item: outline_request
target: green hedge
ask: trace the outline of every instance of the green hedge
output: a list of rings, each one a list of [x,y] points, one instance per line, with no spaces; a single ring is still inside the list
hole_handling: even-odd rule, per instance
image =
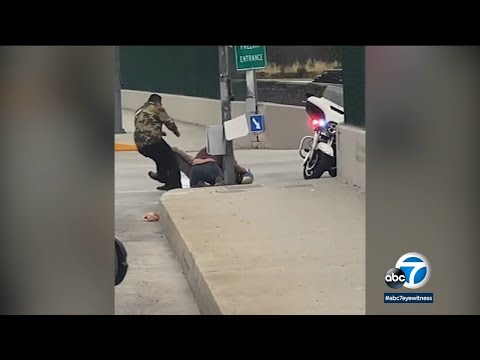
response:
[[[157,92],[218,99],[219,93],[218,46],[120,46],[120,63],[123,89]]]
[[[365,109],[365,46],[343,46],[342,50],[343,76],[344,97],[345,117],[345,122],[349,124],[365,127],[366,118]]]
[[[123,89],[158,92],[215,99],[220,99],[219,88],[218,46],[120,46],[120,63]],[[233,48],[229,53],[229,62],[232,80],[232,90],[235,95],[235,100],[242,101],[246,98],[245,72],[236,72]]]

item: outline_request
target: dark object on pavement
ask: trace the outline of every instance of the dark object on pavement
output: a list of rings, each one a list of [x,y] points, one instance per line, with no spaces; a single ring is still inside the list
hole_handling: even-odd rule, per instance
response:
[[[123,244],[119,240],[115,238],[115,286],[119,285],[124,279],[128,270],[127,252]]]

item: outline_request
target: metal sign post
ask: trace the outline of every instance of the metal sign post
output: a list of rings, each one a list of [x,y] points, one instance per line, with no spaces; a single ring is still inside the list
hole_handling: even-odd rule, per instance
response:
[[[258,114],[257,107],[258,97],[257,93],[256,70],[267,67],[267,59],[266,46],[251,46],[243,45],[241,46],[235,46],[235,51],[236,67],[237,71],[246,71],[246,77],[247,94],[246,101],[246,113],[250,123],[250,130],[252,133],[257,135],[257,142],[258,140],[258,135],[264,131],[264,119],[263,115]]]
[[[231,119],[231,98],[232,94],[231,89],[231,83],[228,62],[228,46],[219,46],[219,59],[220,81],[220,94],[221,100],[222,124]],[[225,180],[225,185],[234,185],[236,182],[236,178],[234,168],[234,162],[233,143],[231,140],[226,142],[226,153],[223,158],[223,164]]]

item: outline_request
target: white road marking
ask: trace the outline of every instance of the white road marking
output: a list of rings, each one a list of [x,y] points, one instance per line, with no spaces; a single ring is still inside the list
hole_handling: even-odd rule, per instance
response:
[[[185,188],[190,188],[190,181],[188,177],[182,172],[181,173],[181,179],[182,187]]]
[[[115,193],[120,194],[140,193],[160,193],[160,191],[158,190],[153,190],[149,189],[151,190],[125,190],[115,191]],[[188,177],[182,172],[181,175],[181,181],[183,189],[190,188],[190,182]]]

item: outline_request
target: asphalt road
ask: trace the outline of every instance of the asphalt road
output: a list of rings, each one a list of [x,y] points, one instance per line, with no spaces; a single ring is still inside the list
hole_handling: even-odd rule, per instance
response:
[[[163,235],[161,227],[156,223],[151,223],[143,221],[143,215],[148,212],[155,211],[161,192],[154,188],[158,185],[146,176],[147,171],[153,169],[151,161],[134,152],[116,153],[115,236],[124,243],[128,253],[129,270],[123,282],[115,288],[115,313],[133,315],[200,314],[185,278],[167,239]]]

